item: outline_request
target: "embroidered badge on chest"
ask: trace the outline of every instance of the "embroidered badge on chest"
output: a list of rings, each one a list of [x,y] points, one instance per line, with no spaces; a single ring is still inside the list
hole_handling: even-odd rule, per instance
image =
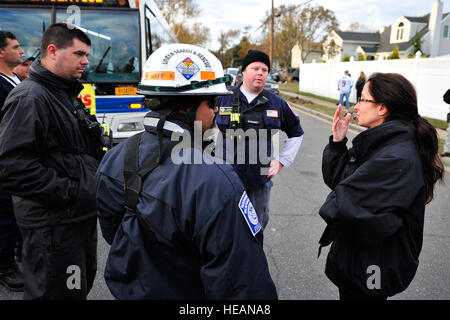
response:
[[[278,111],[276,110],[267,110],[266,113],[267,117],[279,118],[278,117]]]
[[[261,230],[261,225],[255,210],[246,192],[247,191],[244,191],[239,202],[239,207],[251,231],[254,236]]]
[[[219,107],[219,114],[222,115],[230,115],[232,112],[232,107]]]
[[[176,69],[188,80],[189,80],[201,69],[189,58],[187,58],[177,65]]]

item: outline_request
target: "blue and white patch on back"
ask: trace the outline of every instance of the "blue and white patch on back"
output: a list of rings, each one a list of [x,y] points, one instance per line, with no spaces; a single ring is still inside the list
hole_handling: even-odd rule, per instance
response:
[[[246,192],[247,191],[244,191],[239,202],[239,207],[252,233],[255,236],[261,229],[262,228],[255,210]]]

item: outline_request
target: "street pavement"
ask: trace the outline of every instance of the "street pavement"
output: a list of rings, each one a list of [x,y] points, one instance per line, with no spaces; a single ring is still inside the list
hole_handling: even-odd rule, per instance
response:
[[[317,258],[319,239],[325,226],[324,221],[318,215],[318,211],[330,191],[323,181],[321,173],[322,150],[327,143],[331,130],[331,124],[328,120],[297,109],[305,132],[303,142],[294,164],[288,168],[284,168],[274,179],[274,186],[271,193],[270,220],[265,232],[264,246],[269,264],[270,271],[276,285],[280,300],[311,300],[338,299],[337,289],[327,278],[323,272],[329,247],[323,249],[321,256]],[[421,299],[430,300],[450,299],[450,256],[449,252],[450,242],[450,178],[447,173],[444,184],[438,182],[434,200],[427,206],[425,216],[424,242],[417,273],[411,285],[402,293],[392,298],[411,300]],[[102,238],[99,229],[98,262],[97,278],[87,299],[94,300],[109,300],[113,298],[108,289],[103,278],[103,274],[109,247]],[[0,286],[0,300],[11,299],[22,299],[22,293],[12,293]],[[351,129],[348,136],[350,141],[359,131]]]

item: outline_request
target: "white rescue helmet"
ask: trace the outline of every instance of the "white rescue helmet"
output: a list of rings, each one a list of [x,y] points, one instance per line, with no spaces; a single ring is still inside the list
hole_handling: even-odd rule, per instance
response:
[[[215,96],[226,95],[232,95],[231,91],[227,90],[225,83],[231,80],[229,76],[224,76],[223,68],[221,62],[209,51],[197,46],[186,44],[170,44],[162,46],[152,53],[146,62],[144,66],[142,78],[139,84],[137,94],[160,96],[183,95],[211,95]]]

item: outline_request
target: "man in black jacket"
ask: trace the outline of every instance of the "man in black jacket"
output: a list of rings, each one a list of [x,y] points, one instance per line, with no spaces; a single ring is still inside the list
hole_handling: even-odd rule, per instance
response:
[[[20,232],[15,221],[13,208],[10,194],[0,190],[0,283],[12,291],[23,291],[23,276],[14,259],[14,253],[17,243],[21,241]],[[13,73],[13,69],[22,62],[22,56],[24,52],[14,34],[8,31],[0,30],[0,111],[10,91],[20,83],[20,79],[17,74]]]
[[[101,130],[94,117],[89,116],[81,101],[77,97],[83,87],[78,80],[88,62],[87,56],[90,50],[90,40],[86,34],[77,28],[69,29],[66,24],[58,23],[50,26],[43,35],[41,43],[42,61],[35,61],[32,65],[29,78],[16,87],[9,95],[2,110],[3,119],[0,125],[0,188],[11,193],[17,222],[23,236],[23,267],[25,288],[24,299],[85,299],[92,286],[96,271],[96,248],[97,244],[95,190],[95,173],[102,155],[99,150]]]

